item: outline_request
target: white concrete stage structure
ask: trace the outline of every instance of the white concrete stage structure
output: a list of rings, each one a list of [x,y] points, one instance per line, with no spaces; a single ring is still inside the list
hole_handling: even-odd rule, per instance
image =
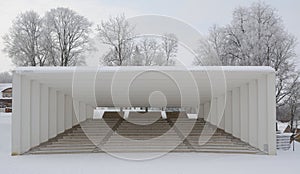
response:
[[[93,112],[96,107],[172,107],[184,108],[188,114],[195,114],[228,133],[229,133],[254,147],[269,154],[276,154],[275,123],[275,71],[269,67],[202,67],[101,67],[97,68],[89,67],[64,67],[18,68],[14,71],[13,88],[12,150],[13,155],[21,154],[38,145],[54,137],[75,125],[89,118],[93,118]]]

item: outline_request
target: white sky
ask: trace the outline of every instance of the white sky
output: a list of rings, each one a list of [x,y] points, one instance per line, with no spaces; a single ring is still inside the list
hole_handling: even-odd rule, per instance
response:
[[[182,1],[170,0],[153,0],[149,1],[141,0],[62,0],[0,0],[0,19],[1,23],[0,28],[0,37],[7,33],[12,24],[12,20],[20,13],[29,10],[35,10],[42,16],[48,9],[59,7],[68,7],[74,10],[80,14],[86,17],[94,23],[94,27],[104,19],[111,15],[116,15],[121,13],[125,13],[126,17],[129,17],[146,14],[154,14],[171,16],[184,21],[190,24],[200,31],[201,33],[206,34],[209,28],[214,24],[223,25],[227,24],[231,21],[232,13],[235,7],[249,5],[257,0],[186,0]],[[280,16],[281,16],[288,31],[296,36],[300,41],[300,25],[299,21],[300,13],[300,0],[265,0],[265,2],[277,9]],[[10,70],[14,68],[10,60],[6,54],[1,51],[0,54],[0,72]],[[298,45],[296,49],[297,54],[300,55],[300,45]],[[0,39],[0,49],[3,50],[3,41]],[[300,63],[299,58],[298,61]]]

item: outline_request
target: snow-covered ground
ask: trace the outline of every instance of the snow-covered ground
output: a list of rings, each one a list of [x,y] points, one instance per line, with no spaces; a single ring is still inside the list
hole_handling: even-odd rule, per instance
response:
[[[288,122],[284,123],[278,121],[277,124],[278,129],[282,134],[288,126],[290,124]]]
[[[33,174],[37,174],[41,173],[46,174],[73,173],[71,174],[84,173],[90,174],[95,173],[128,173],[132,174],[137,173],[149,173],[153,174],[164,173],[170,173],[174,174],[181,173],[220,173],[225,174],[244,173],[242,174],[264,173],[281,174],[289,171],[291,166],[297,167],[300,163],[300,143],[296,143],[296,152],[288,151],[278,151],[278,156],[258,155],[244,155],[222,154],[187,153],[172,153],[157,159],[146,161],[129,161],[115,158],[107,154],[98,153],[94,154],[78,154],[46,155],[36,155],[10,156],[11,134],[11,118],[10,114],[0,113],[0,173],[7,174],[14,173]]]

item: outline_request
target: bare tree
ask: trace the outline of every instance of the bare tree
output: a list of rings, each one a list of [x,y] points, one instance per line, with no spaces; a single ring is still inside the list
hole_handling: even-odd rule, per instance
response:
[[[97,30],[99,35],[100,41],[104,44],[109,46],[109,51],[103,55],[101,59],[102,63],[107,65],[114,66],[141,65],[144,66],[160,65],[173,65],[176,63],[171,59],[176,56],[178,44],[178,40],[174,34],[165,34],[162,39],[138,38],[134,38],[134,27],[129,24],[124,15],[120,15],[115,17],[111,17],[106,21],[102,21],[100,25],[98,25]]]
[[[175,61],[171,59],[167,60],[165,54],[165,53],[162,47],[165,40],[164,38],[156,38],[142,37],[144,38],[139,38],[132,41],[133,45],[135,45],[133,52],[131,56],[127,58],[126,65],[143,66],[157,66],[174,65]],[[174,55],[173,52],[171,56],[173,58],[176,54],[174,51]]]
[[[296,41],[295,37],[288,33],[285,29],[281,19],[277,14],[275,9],[263,3],[253,3],[250,7],[240,7],[234,10],[232,23],[224,27],[218,27],[214,26],[210,31],[206,44],[200,46],[200,54],[206,51],[207,54],[203,54],[208,59],[216,55],[224,65],[255,66],[270,66],[274,68],[276,72],[276,99],[277,107],[281,106],[289,100],[292,94],[293,89],[299,77],[299,73],[295,71],[295,66],[294,59],[296,55],[295,50]],[[210,49],[213,50],[214,55],[210,55]],[[199,64],[199,60],[195,59],[195,64]]]
[[[133,55],[129,63],[130,65],[137,66],[144,66],[145,64],[145,58],[141,53],[139,47],[136,45],[135,49],[133,53]]]
[[[178,41],[177,37],[173,34],[164,34],[162,44],[161,46],[165,56],[166,60],[166,61],[165,65],[169,65],[174,64],[174,62],[170,60],[175,57],[178,49]]]
[[[156,39],[147,38],[146,36],[146,38],[142,38],[139,44],[140,48],[140,51],[143,56],[144,60],[144,64],[145,66],[149,66],[156,65],[155,61],[153,60],[156,60],[158,56],[161,56],[161,51],[160,46],[157,41]]]
[[[133,33],[133,29],[134,29],[126,20],[124,15],[120,15],[118,16],[109,18],[108,21],[102,21],[100,25],[98,25],[97,29],[99,36],[100,39],[102,43],[107,45],[110,46],[110,51],[102,57],[105,64],[110,65],[116,65],[118,66],[127,65],[129,60],[131,57],[135,46],[134,45],[132,39]]]
[[[293,130],[293,122],[300,119],[300,82],[297,82],[295,87],[291,92],[290,99],[286,100],[289,102],[283,104],[280,108],[277,108],[277,112],[276,116],[277,120],[284,122],[292,121],[291,122],[291,127]]]
[[[44,38],[45,39],[44,46],[47,51],[49,57],[53,59],[52,64],[56,66],[72,66],[80,64],[84,64],[84,60],[83,55],[87,50],[88,48],[90,28],[92,24],[84,17],[78,14],[74,11],[70,9],[66,8],[58,8],[52,9],[46,13],[45,18],[45,29],[44,31],[46,35]]]
[[[41,48],[39,44],[42,32],[42,19],[36,12],[32,11],[28,11],[20,14],[13,22],[13,24],[8,34],[6,34],[3,38],[5,46],[4,50],[12,60],[13,63],[19,66],[43,66],[46,58],[44,53]]]
[[[296,87],[292,89],[291,96],[289,100],[288,99],[288,104],[290,111],[289,111],[291,118],[291,127],[293,130],[293,125],[294,125],[293,123],[295,119],[297,116],[298,112],[297,112],[299,108],[300,102],[300,82],[297,82],[295,86]]]

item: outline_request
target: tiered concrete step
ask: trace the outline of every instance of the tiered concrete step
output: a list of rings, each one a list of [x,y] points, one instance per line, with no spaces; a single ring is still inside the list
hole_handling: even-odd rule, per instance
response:
[[[106,143],[103,147],[107,150],[115,152],[162,152],[169,151],[175,148],[181,141],[177,134],[170,126],[167,121],[161,118],[161,112],[136,113],[132,112],[129,116],[128,119],[123,121],[116,131]]]
[[[167,113],[167,119],[162,119],[159,112],[137,113],[130,113],[127,119],[122,118],[120,113],[112,112],[105,112],[103,119],[88,120],[59,135],[53,139],[35,148],[28,152],[30,154],[42,154],[65,153],[79,153],[106,152],[164,152],[168,151],[179,152],[197,152],[232,153],[259,153],[259,151],[229,134],[207,123],[202,119],[193,120],[188,118],[186,114],[177,112]]]
[[[208,123],[202,119],[190,119],[185,116],[181,113],[175,114],[177,113],[168,113],[168,121],[170,125],[174,127],[177,132],[181,136],[184,141],[184,143],[191,147],[195,152],[208,152],[231,153],[239,153],[256,154],[261,152],[246,143],[245,143],[220,129]]]
[[[118,113],[112,112],[113,113],[107,112],[103,117],[103,119],[99,119],[87,120],[74,127],[70,130],[66,131],[65,132],[33,149],[28,152],[30,154],[46,154],[67,153],[86,153],[99,152],[98,147],[105,143],[114,132],[114,129],[119,126],[123,120]]]

